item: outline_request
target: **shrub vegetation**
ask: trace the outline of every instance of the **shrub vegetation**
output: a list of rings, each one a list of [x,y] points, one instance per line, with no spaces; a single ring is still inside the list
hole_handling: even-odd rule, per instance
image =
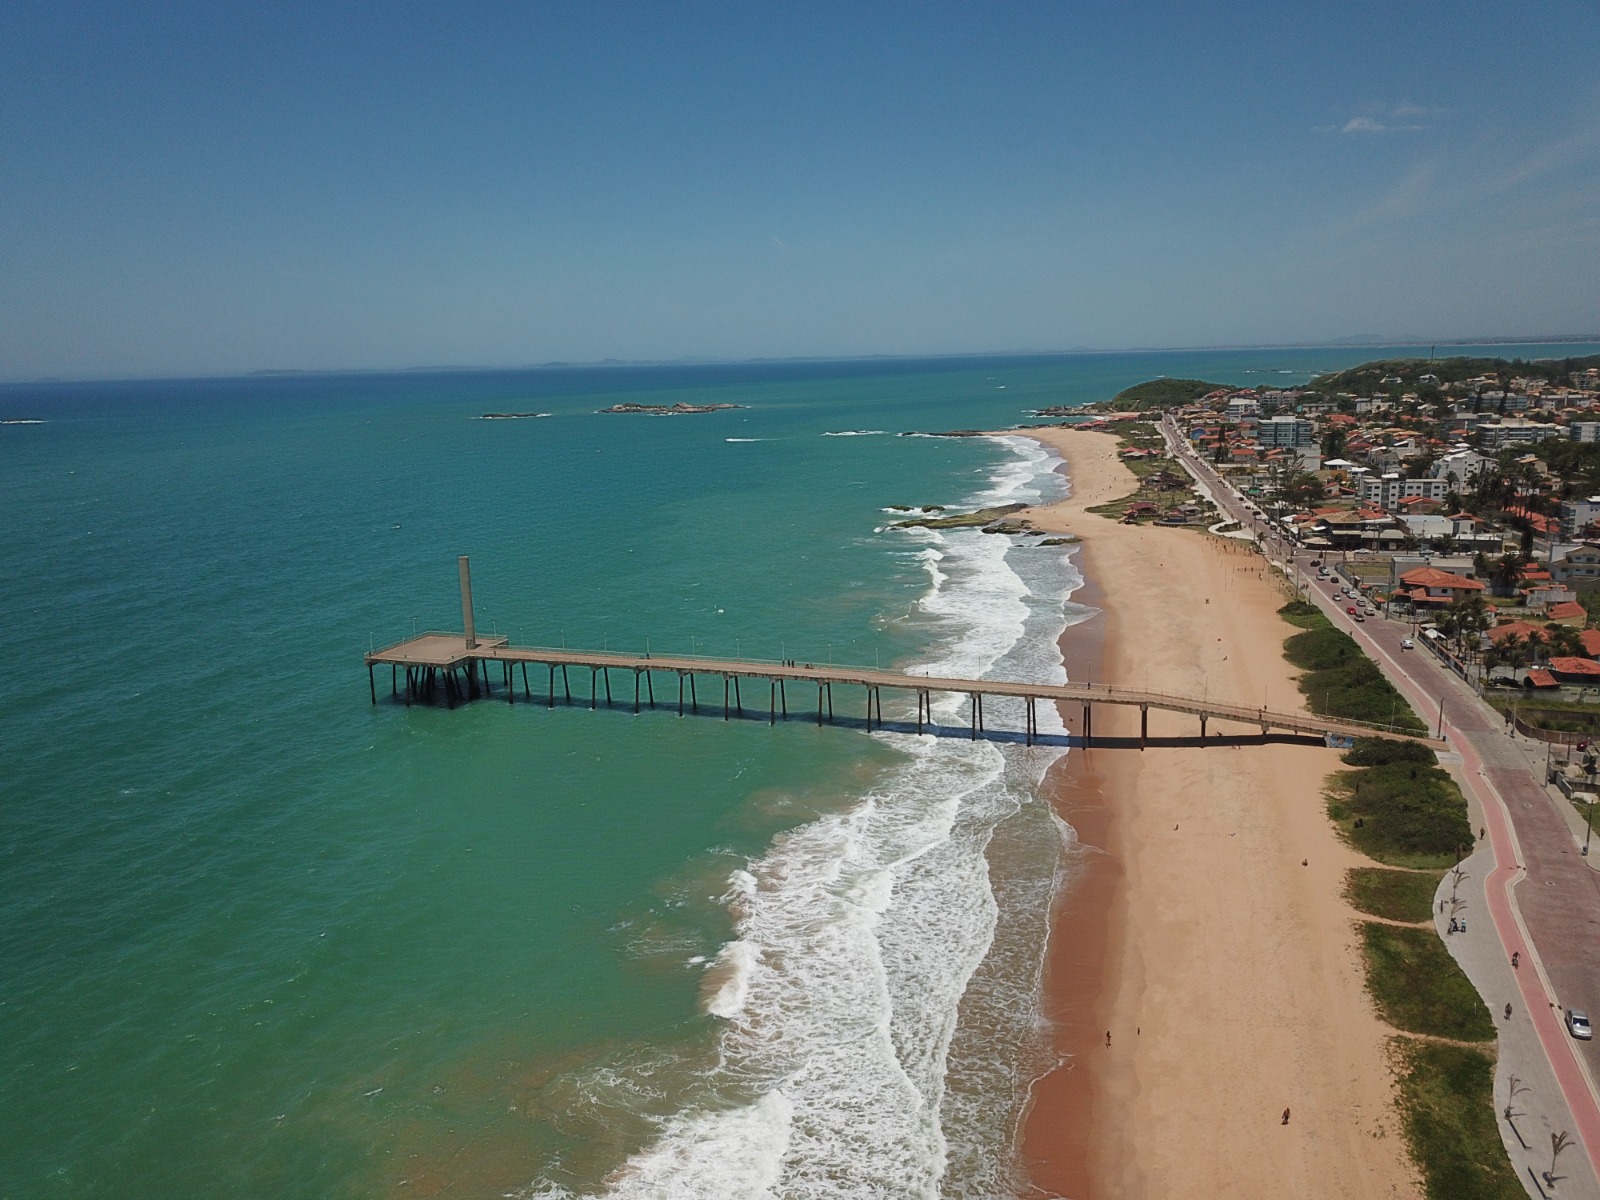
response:
[[[1432,928],[1413,928],[1366,921],[1360,926],[1367,965],[1367,984],[1383,1019],[1397,1030],[1464,1041],[1492,1041],[1496,1035],[1493,1021],[1484,1003]]]
[[[1472,1048],[1396,1037],[1391,1045],[1399,1072],[1400,1108],[1405,1135],[1415,1162],[1423,1172],[1425,1193],[1429,1200],[1521,1200],[1526,1195],[1499,1136],[1493,1090],[1493,1061],[1485,1054]]]
[[[1305,673],[1298,682],[1312,711],[1322,715],[1387,724],[1417,732],[1426,732],[1426,727],[1350,636],[1328,625],[1293,635],[1285,642],[1285,656]]]
[[[1346,876],[1345,896],[1357,911],[1388,920],[1414,923],[1428,921],[1432,915],[1432,904],[1441,876],[1440,872],[1361,867],[1349,869]]]

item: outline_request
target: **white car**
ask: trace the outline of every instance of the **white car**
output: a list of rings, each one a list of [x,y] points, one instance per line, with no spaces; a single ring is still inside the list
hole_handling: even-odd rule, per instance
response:
[[[1401,650],[1413,650],[1415,645],[1413,639],[1407,638],[1402,640],[1401,645]]]
[[[1565,1015],[1565,1020],[1570,1033],[1573,1038],[1579,1040],[1592,1040],[1592,1030],[1586,1013],[1581,1010],[1568,1009]]]

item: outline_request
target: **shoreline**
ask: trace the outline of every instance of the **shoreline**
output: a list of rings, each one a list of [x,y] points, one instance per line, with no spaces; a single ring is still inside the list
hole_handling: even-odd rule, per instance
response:
[[[1262,745],[1076,750],[1050,769],[1041,792],[1087,847],[1086,868],[1056,899],[1045,963],[1042,1009],[1060,1065],[1035,1082],[1017,1139],[1032,1197],[1336,1194],[1377,1198],[1420,1194],[1399,1131],[1385,1029],[1367,999],[1351,911],[1342,899],[1344,870],[1361,860],[1339,841],[1322,808],[1322,780],[1341,765],[1336,753],[1319,746],[1270,742]],[[1113,435],[1047,428],[1026,433],[1062,455],[1073,491],[1068,500],[1018,513],[1040,528],[1077,535],[1084,586],[1073,600],[1100,608],[1102,616],[1069,628],[1059,640],[1070,675],[1296,709],[1304,707],[1281,643],[1292,630],[1275,615],[1284,598],[1258,554],[1183,530],[1124,525],[1083,511],[1134,489]],[[1137,735],[1137,713],[1106,705],[1095,712],[1097,737]],[[1195,736],[1193,718],[1151,712],[1151,735]],[[1080,715],[1064,710],[1062,717],[1076,731]]]

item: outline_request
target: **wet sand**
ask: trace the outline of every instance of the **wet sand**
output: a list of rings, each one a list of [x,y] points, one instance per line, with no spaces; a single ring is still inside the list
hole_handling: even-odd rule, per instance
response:
[[[1047,958],[1046,1009],[1064,1065],[1037,1083],[1021,1146],[1037,1195],[1071,1197],[1414,1196],[1420,1194],[1400,1140],[1383,1028],[1365,995],[1351,913],[1341,896],[1344,870],[1359,860],[1338,842],[1322,810],[1321,780],[1340,765],[1336,753],[1319,746],[1217,743],[1129,749],[1100,746],[1071,753],[1046,779],[1051,798],[1091,852],[1088,868],[1060,900]],[[1104,610],[1062,637],[1070,675],[1278,708],[1302,706],[1280,646],[1291,630],[1274,613],[1285,600],[1259,558],[1243,546],[1180,529],[1124,526],[1082,510],[1133,490],[1112,435],[1042,429],[1036,435],[1066,457],[1075,495],[1067,501],[1022,514],[1041,527],[1075,534],[1089,588],[1074,598]],[[1103,706],[1095,710],[1095,738],[1138,736],[1138,711]],[[1200,731],[1192,717],[1151,712],[1151,737],[1194,739]],[[1259,731],[1211,723],[1211,733],[1254,739]],[[1080,713],[1065,711],[1069,727],[1080,729]]]

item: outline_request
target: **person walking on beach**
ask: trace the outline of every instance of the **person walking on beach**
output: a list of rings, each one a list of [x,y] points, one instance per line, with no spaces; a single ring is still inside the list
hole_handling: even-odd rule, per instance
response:
[[[1109,1050],[1111,1046],[1112,1040],[1112,1035],[1110,1029],[1106,1033],[1106,1046]]]
[[[1290,1120],[1291,1111],[1289,1107],[1286,1107],[1283,1112],[1281,1122],[1282,1125],[1286,1126],[1289,1124]]]

